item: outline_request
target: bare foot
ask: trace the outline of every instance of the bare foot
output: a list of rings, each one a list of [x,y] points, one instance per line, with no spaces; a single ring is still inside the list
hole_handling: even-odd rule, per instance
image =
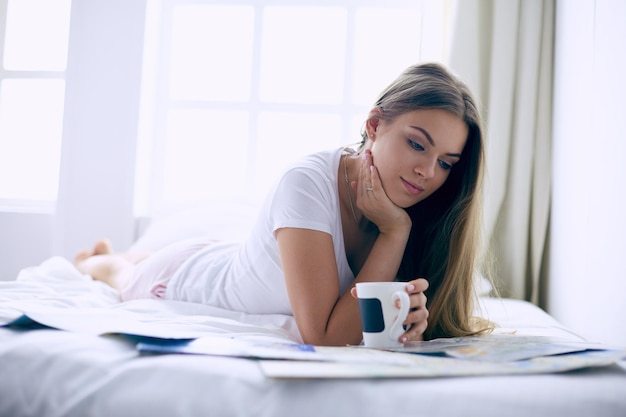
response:
[[[93,250],[84,249],[84,250],[79,251],[75,256],[74,260],[74,264],[76,267],[83,262],[88,258],[94,255]]]
[[[115,288],[120,289],[124,283],[120,281],[122,271],[127,268],[135,266],[122,254],[114,254],[112,248],[110,241],[103,239],[96,242],[92,250],[83,250],[77,253],[74,260],[75,267],[82,273],[90,276],[95,280],[102,281]]]
[[[95,243],[93,253],[94,251],[94,255],[112,254],[113,253],[112,246],[110,241],[106,239],[101,239]]]
[[[105,239],[101,239],[95,243],[92,250],[86,249],[79,251],[75,256],[74,261],[74,265],[78,267],[82,263],[87,259],[93,256],[100,255],[108,255],[113,254],[112,246],[109,240]]]

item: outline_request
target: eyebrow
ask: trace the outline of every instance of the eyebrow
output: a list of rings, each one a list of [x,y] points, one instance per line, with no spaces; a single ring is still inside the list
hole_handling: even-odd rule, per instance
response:
[[[436,145],[435,144],[431,136],[428,132],[427,130],[418,126],[409,126],[412,128],[418,130],[423,133],[426,138],[430,144],[430,145],[434,147]],[[446,155],[453,157],[461,158],[461,154],[457,153],[447,153]]]

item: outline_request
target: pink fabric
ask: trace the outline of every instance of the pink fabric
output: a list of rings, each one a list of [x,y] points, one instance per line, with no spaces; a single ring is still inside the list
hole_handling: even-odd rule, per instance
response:
[[[168,284],[174,274],[183,263],[198,251],[213,241],[205,239],[200,240],[196,239],[179,242],[168,246],[156,252],[140,262],[133,268],[129,268],[127,273],[129,274],[128,283],[120,292],[122,300],[125,301],[136,299],[164,299]]]

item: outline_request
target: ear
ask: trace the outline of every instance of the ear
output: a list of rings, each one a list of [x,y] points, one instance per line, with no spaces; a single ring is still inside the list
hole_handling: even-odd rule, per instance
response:
[[[365,129],[367,136],[369,140],[374,141],[376,132],[379,126],[380,122],[382,118],[382,111],[379,107],[375,107],[370,110],[365,125]]]

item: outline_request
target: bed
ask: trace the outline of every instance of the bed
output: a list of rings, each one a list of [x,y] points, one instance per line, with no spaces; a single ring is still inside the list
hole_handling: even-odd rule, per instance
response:
[[[0,417],[43,416],[313,416],[446,416],[469,415],[492,416],[626,416],[626,352],[623,347],[610,347],[585,341],[538,307],[523,301],[481,296],[477,311],[500,325],[493,334],[483,338],[454,339],[416,344],[411,352],[374,351],[358,346],[328,349],[302,345],[293,318],[281,315],[253,315],[231,312],[196,304],[170,301],[138,300],[121,303],[118,292],[78,272],[68,260],[54,256],[37,265],[24,268],[14,281],[0,282],[0,390]],[[135,250],[149,249],[180,237],[187,221],[193,233],[221,232],[232,237],[238,233],[232,228],[211,226],[206,220],[200,228],[189,212],[154,223],[135,244]],[[468,352],[496,355],[488,359],[467,356]]]

